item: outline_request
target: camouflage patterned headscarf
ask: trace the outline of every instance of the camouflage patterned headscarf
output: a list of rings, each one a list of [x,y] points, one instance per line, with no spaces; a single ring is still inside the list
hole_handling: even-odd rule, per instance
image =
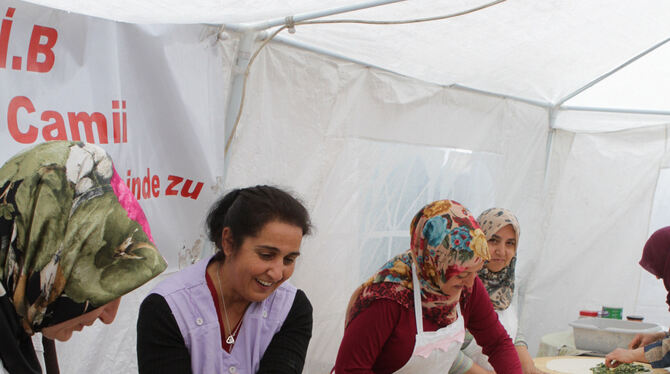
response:
[[[0,168],[0,298],[9,300],[24,331],[29,335],[44,328],[78,316],[104,305],[137,288],[162,272],[168,266],[153,244],[147,221],[138,203],[114,169],[111,158],[98,146],[75,142],[57,141],[37,145],[13,157]]]
[[[490,257],[484,235],[476,221],[467,209],[457,202],[450,200],[440,200],[427,205],[416,214],[410,226],[411,239],[409,250],[391,259],[374,275],[355,292],[347,314],[347,323],[376,299],[390,299],[408,308],[413,305],[413,289],[411,265],[414,261],[417,271],[417,277],[421,285],[421,295],[423,315],[442,327],[450,324],[457,318],[456,305],[460,300],[453,295],[442,293],[441,286],[467,268],[481,263]],[[470,290],[464,290],[460,296],[465,298]]]

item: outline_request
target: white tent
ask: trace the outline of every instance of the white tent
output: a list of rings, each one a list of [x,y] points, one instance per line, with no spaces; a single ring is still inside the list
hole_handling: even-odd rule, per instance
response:
[[[460,201],[476,215],[491,206],[503,206],[518,214],[522,230],[518,252],[517,281],[521,325],[535,354],[543,334],[567,329],[580,310],[620,305],[626,314],[643,314],[647,321],[669,326],[664,288],[636,265],[649,232],[669,224],[668,130],[670,107],[662,95],[670,90],[670,4],[666,1],[559,1],[507,0],[464,15],[427,22],[404,24],[337,23],[301,24],[305,20],[348,20],[387,21],[438,18],[487,5],[486,1],[406,1],[358,10],[374,4],[352,0],[320,1],[296,0],[282,2],[205,0],[185,2],[171,0],[127,1],[0,0],[0,14],[13,23],[0,31],[0,157],[2,161],[27,144],[48,138],[54,111],[69,119],[71,111],[93,111],[112,100],[127,100],[131,141],[101,143],[114,156],[121,176],[149,183],[155,174],[162,183],[159,193],[141,195],[157,242],[174,271],[209,253],[201,228],[205,209],[224,189],[263,182],[289,187],[303,197],[311,212],[317,232],[303,242],[303,253],[291,282],[306,292],[314,307],[314,329],[304,373],[325,373],[332,367],[343,330],[344,311],[351,291],[388,258],[408,247],[410,217],[425,203],[445,197]],[[95,327],[58,346],[63,373],[136,371],[134,329],[138,304],[151,287],[151,283],[126,297],[114,328]],[[200,197],[167,193],[166,185],[178,176],[193,183],[203,181]],[[243,109],[227,153],[224,149],[243,98]],[[37,26],[57,29],[58,43],[49,48],[50,35]],[[267,42],[252,63],[243,92],[246,63]],[[269,42],[270,34],[288,22],[296,31],[283,30]],[[41,74],[38,67],[48,65],[51,50],[58,61]],[[42,44],[37,57],[24,49]],[[115,113],[125,113],[112,103],[111,127]]]

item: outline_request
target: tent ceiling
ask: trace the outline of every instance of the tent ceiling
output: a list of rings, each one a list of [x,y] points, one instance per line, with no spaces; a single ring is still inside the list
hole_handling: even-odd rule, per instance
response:
[[[300,27],[291,38],[345,55],[401,74],[444,85],[457,84],[472,88],[554,104],[635,56],[670,36],[670,3],[662,1],[612,2],[598,0],[586,1],[533,1],[510,0],[476,13],[442,21],[398,26],[340,25],[312,25]],[[358,13],[374,14],[378,8]],[[391,11],[396,5],[385,6]]]
[[[665,92],[670,88],[670,42],[638,60],[634,63],[625,67],[615,74],[607,78],[565,103],[568,106],[593,106],[605,108],[622,108],[655,111],[666,111],[670,110]]]
[[[442,85],[457,85],[518,98],[554,105],[652,47],[670,38],[670,2],[663,0],[617,1],[598,0],[509,0],[478,12],[450,19],[425,23],[404,25],[327,24],[321,25],[297,25],[295,34],[281,33],[281,40],[308,48],[312,47],[417,79]],[[323,2],[310,0],[271,2],[252,0],[198,0],[191,2],[168,0],[128,1],[30,0],[37,4],[124,22],[165,23],[198,23],[233,24],[264,20],[323,9]],[[634,62],[644,64],[644,74],[631,73],[635,68],[628,68],[616,73],[621,79],[607,78],[609,86],[599,89],[591,88],[583,98],[571,100],[570,104],[589,106],[615,105],[620,108],[665,110],[657,92],[667,92],[670,88],[670,81],[656,78],[667,77],[670,53],[659,53],[656,57],[648,56]],[[489,2],[482,0],[436,1],[408,1],[324,18],[330,19],[398,20],[437,16],[475,7]],[[362,1],[336,0],[328,3],[328,8],[356,4]],[[618,89],[615,101],[610,102],[612,84],[629,89]]]

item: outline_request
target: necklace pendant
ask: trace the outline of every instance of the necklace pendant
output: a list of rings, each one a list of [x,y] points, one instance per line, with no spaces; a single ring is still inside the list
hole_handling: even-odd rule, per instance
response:
[[[227,339],[226,338],[226,342],[229,346],[230,345],[234,344],[235,340],[232,335],[229,335]]]

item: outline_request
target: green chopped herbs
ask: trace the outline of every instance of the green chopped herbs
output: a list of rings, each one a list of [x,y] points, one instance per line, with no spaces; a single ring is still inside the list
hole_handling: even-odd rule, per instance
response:
[[[646,367],[642,365],[636,364],[623,363],[615,368],[608,368],[604,363],[600,363],[589,370],[594,374],[603,374],[607,373],[612,374],[633,374],[643,372],[649,372],[650,370]]]

